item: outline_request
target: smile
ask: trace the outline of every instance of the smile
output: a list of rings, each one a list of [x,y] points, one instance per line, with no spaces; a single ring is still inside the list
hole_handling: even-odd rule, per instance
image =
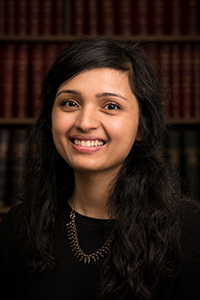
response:
[[[78,145],[84,147],[97,147],[101,146],[105,144],[105,142],[97,140],[82,140],[74,139],[73,143],[76,145]]]

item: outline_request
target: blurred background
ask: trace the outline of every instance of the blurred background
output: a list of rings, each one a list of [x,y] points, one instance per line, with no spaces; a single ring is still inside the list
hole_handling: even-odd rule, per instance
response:
[[[0,215],[4,215],[12,204],[11,200],[20,185],[24,184],[21,180],[23,169],[23,164],[26,158],[23,154],[23,143],[26,138],[30,126],[35,120],[37,116],[37,109],[43,75],[53,56],[65,45],[70,45],[79,36],[110,36],[127,42],[140,42],[150,57],[159,81],[167,92],[165,98],[165,116],[170,129],[163,151],[181,177],[183,191],[196,200],[200,199],[200,47],[200,0],[44,0],[0,0]]]

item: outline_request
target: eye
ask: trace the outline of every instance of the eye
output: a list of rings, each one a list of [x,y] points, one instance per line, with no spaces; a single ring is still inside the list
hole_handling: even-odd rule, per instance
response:
[[[68,100],[63,102],[62,101],[61,106],[75,107],[78,107],[78,105],[75,101],[71,100]]]
[[[117,105],[113,103],[108,103],[105,107],[106,109],[111,110],[116,110],[121,108]]]

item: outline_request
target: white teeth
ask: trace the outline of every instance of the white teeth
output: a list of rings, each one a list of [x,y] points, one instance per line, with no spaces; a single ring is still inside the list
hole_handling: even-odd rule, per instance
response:
[[[95,147],[102,146],[104,143],[101,141],[95,140],[97,141],[92,140],[94,141],[86,141],[75,139],[74,142],[75,145],[79,145],[85,147]]]

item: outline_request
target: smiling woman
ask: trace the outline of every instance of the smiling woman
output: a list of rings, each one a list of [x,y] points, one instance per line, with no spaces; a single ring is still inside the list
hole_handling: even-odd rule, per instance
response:
[[[26,184],[24,189],[20,191],[16,200],[22,201],[6,215],[1,223],[0,236],[0,276],[1,294],[3,299],[58,300],[94,300],[107,299],[128,300],[132,299],[145,300],[199,300],[200,288],[200,205],[181,194],[178,180],[170,167],[159,153],[166,130],[163,114],[163,104],[162,95],[150,64],[139,45],[126,43],[107,38],[80,39],[71,46],[63,49],[55,59],[45,76],[41,98],[41,108],[37,121],[33,126],[26,144],[27,150],[26,170],[24,177]]]
[[[101,171],[101,176],[108,182],[106,178],[116,177],[125,159],[128,155],[137,137],[139,118],[139,106],[136,98],[132,92],[129,84],[128,73],[106,68],[100,68],[83,72],[74,77],[59,87],[52,110],[52,132],[55,145],[62,158],[73,168],[76,174],[80,170],[87,173],[87,178],[90,174],[94,177]]]

